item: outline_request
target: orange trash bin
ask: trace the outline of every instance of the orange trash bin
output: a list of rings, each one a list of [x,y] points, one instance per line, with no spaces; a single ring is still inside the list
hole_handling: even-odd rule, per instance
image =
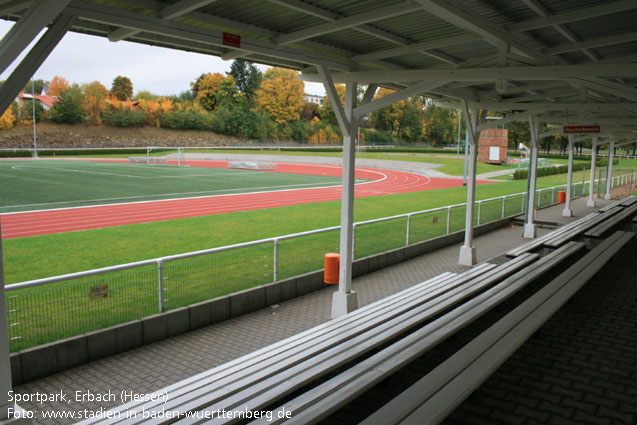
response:
[[[559,191],[558,194],[558,203],[562,204],[566,202],[566,192],[564,191]]]
[[[326,253],[325,256],[324,282],[324,283],[329,284],[339,284],[340,255],[336,253]]]

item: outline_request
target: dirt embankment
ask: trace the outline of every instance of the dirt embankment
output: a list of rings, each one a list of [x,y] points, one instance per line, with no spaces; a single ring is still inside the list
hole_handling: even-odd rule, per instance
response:
[[[36,131],[38,147],[43,148],[98,148],[148,146],[194,146],[203,145],[207,146],[222,145],[247,145],[253,142],[229,137],[206,131],[182,131],[151,127],[133,128],[117,128],[100,125],[61,125],[43,122],[37,124]],[[29,125],[21,125],[8,130],[0,130],[0,148],[33,148],[33,127]]]

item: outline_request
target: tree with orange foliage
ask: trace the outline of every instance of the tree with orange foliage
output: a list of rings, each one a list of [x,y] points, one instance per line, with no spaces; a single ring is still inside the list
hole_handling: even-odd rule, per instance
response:
[[[69,82],[65,78],[58,76],[54,76],[52,80],[51,80],[49,84],[49,88],[47,93],[52,96],[60,96],[60,92],[69,88],[70,86]]]
[[[279,68],[270,68],[265,74],[259,90],[257,90],[255,102],[259,111],[267,112],[274,121],[280,124],[299,119],[305,103],[303,99],[304,87],[296,71]]]
[[[321,110],[321,119],[326,121],[333,125],[337,126],[339,125],[334,112],[333,106],[330,101],[329,96],[325,96]],[[341,84],[336,84],[335,86],[341,105],[344,105],[346,90],[345,85]]]

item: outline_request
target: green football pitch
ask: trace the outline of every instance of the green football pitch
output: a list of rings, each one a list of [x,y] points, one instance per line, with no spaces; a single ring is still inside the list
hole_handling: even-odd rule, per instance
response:
[[[180,167],[173,165],[151,165],[131,163],[84,161],[47,160],[43,161],[0,161],[0,213],[144,201],[292,189],[333,186],[341,185],[341,178],[321,176],[220,168],[194,167]]]

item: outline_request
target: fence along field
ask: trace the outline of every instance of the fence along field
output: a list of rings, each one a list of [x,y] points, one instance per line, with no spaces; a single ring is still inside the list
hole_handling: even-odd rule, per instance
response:
[[[16,351],[191,304],[322,268],[324,252],[338,252],[339,227],[333,227],[174,256],[165,257],[80,273],[14,284],[6,286],[10,345],[11,351]],[[360,258],[464,229],[466,203],[364,222],[355,223],[355,258]],[[479,201],[475,208],[475,225],[522,213],[526,197],[521,193]],[[566,189],[564,185],[537,190],[537,207],[544,207],[557,203],[558,191]],[[572,196],[576,197],[588,193],[589,187],[576,182],[572,187]],[[628,184],[630,174],[614,178],[613,186]]]
[[[239,193],[332,186],[340,185],[340,178],[323,176],[266,172],[255,170],[196,167],[179,167],[172,165],[153,165],[113,162],[48,160],[44,161],[4,161],[0,162],[0,175],[4,181],[0,188],[0,213],[106,204],[134,202]]]

